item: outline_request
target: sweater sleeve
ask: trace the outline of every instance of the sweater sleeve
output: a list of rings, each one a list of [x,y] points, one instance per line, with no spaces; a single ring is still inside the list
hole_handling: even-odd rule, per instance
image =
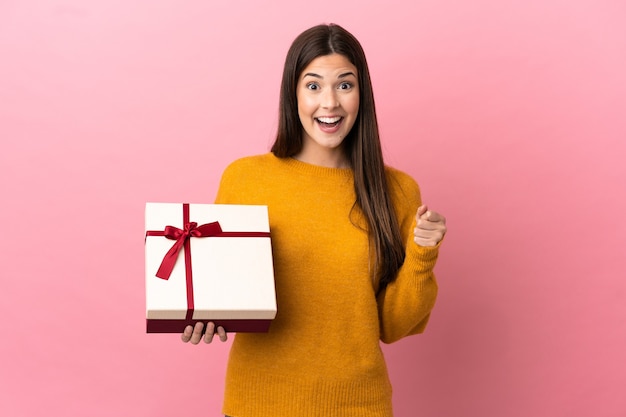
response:
[[[381,340],[385,343],[392,343],[406,336],[422,333],[427,324],[437,296],[438,288],[434,273],[440,243],[434,247],[422,247],[416,244],[413,239],[413,230],[416,226],[416,218],[417,209],[421,204],[421,200],[418,185],[409,177],[404,175],[399,179],[394,180],[392,175],[390,187],[394,190],[394,204],[397,213],[402,235],[406,246],[406,254],[404,263],[400,269],[395,280],[379,293],[377,298],[380,321],[380,328]]]

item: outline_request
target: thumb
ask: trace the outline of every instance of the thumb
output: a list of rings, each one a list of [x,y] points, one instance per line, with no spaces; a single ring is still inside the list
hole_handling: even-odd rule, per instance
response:
[[[418,208],[417,212],[417,216],[416,216],[418,219],[422,217],[428,211],[428,207],[426,205],[422,205]]]

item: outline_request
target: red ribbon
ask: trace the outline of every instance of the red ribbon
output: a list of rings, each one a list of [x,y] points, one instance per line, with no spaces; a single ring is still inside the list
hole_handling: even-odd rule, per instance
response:
[[[190,245],[190,237],[270,237],[270,233],[266,232],[223,232],[218,221],[197,226],[197,222],[189,222],[189,203],[183,205],[183,230],[172,226],[166,226],[164,231],[147,231],[145,236],[163,236],[169,239],[176,241],[165,255],[161,264],[156,274],[156,277],[168,280],[174,267],[180,252],[184,247],[187,294],[187,303],[188,305],[187,318],[191,320],[194,308],[193,286]]]
[[[180,252],[183,247],[186,247],[191,237],[204,237],[215,236],[222,231],[218,222],[214,222],[198,226],[196,222],[185,222],[182,230],[173,226],[166,226],[164,231],[148,231],[146,236],[163,236],[169,239],[176,241],[165,255],[159,268],[156,274],[157,277],[167,280],[170,276]]]

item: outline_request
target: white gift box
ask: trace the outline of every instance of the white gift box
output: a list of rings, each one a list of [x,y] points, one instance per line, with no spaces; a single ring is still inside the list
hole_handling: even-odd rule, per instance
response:
[[[223,326],[229,332],[266,332],[277,311],[271,246],[267,206],[163,203],[146,203],[145,222],[146,231],[145,252],[147,333],[182,333],[186,325],[201,321]],[[169,279],[156,276],[164,257],[176,243],[177,235],[181,245],[185,244],[175,258]],[[193,230],[190,237],[179,237],[192,222],[198,224],[196,230],[206,229],[210,223],[218,222],[223,233],[201,237],[194,236]],[[167,226],[173,226],[176,236],[163,236]]]

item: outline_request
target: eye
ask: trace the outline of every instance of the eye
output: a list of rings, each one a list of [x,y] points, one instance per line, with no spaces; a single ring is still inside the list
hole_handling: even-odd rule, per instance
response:
[[[319,85],[316,83],[313,82],[306,84],[306,88],[310,90],[317,90],[319,89]]]
[[[352,83],[348,82],[344,82],[340,84],[338,88],[341,90],[348,90],[352,88],[353,87]]]

